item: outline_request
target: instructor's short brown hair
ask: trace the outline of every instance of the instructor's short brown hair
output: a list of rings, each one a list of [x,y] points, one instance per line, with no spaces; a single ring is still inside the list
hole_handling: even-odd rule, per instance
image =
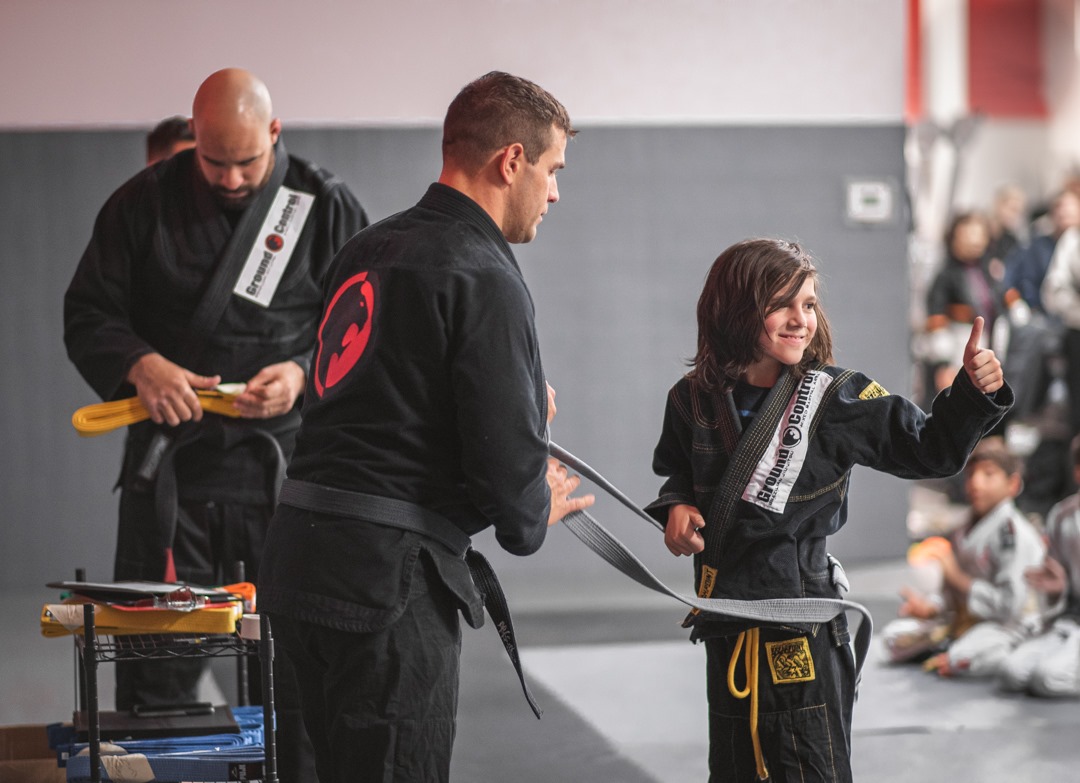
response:
[[[468,171],[478,170],[494,152],[515,143],[521,143],[527,160],[534,165],[552,143],[552,127],[562,131],[570,138],[576,135],[565,107],[549,93],[531,81],[499,71],[493,71],[464,86],[450,105],[444,121],[442,147],[444,160],[451,160]]]
[[[179,115],[164,119],[160,122],[146,135],[146,156],[148,161],[158,160],[172,154],[175,146],[182,142],[194,142],[195,138],[187,118]]]

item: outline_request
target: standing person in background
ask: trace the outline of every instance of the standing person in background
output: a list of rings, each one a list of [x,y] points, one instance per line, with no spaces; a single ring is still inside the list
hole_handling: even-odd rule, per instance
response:
[[[473,628],[483,622],[483,603],[492,597],[483,559],[469,547],[469,537],[491,527],[501,547],[520,556],[539,549],[549,526],[593,499],[571,496],[580,481],[547,456],[547,422],[554,413],[552,392],[545,381],[534,322],[534,306],[510,245],[532,241],[543,217],[559,197],[556,176],[564,166],[567,141],[575,134],[564,106],[537,84],[494,71],[465,86],[449,106],[443,125],[443,171],[418,204],[361,232],[339,253],[330,278],[303,410],[303,425],[267,542],[259,606],[270,615],[278,643],[297,663],[305,722],[314,742],[321,783],[412,781],[430,783],[448,780],[455,729],[461,637],[459,610]]]
[[[1063,190],[1053,198],[1049,211],[1050,229],[1049,233],[1039,233],[1025,246],[1018,247],[1005,257],[1006,269],[1004,284],[1006,289],[1015,289],[1033,312],[1045,313],[1041,289],[1057,243],[1065,232],[1080,225],[1080,197],[1073,190]]]
[[[1032,427],[1037,434],[1038,442],[1025,458],[1027,469],[1024,489],[1017,502],[1021,509],[1044,518],[1054,504],[1075,489],[1068,453],[1072,434],[1069,419],[1069,392],[1066,387],[1062,321],[1058,315],[1047,313],[1042,294],[1042,287],[1056,247],[1065,233],[1080,226],[1080,197],[1074,189],[1064,189],[1052,198],[1046,220],[1049,230],[1035,235],[1029,244],[1013,251],[1006,260],[1006,297],[1015,291],[1021,299],[1010,306],[1010,336],[1004,366],[1016,394],[1016,404],[1012,413],[1014,420]]]
[[[980,212],[962,212],[953,218],[945,234],[945,259],[927,294],[927,313],[926,330],[933,376],[934,394],[950,385],[957,370],[956,362],[976,317],[983,317],[985,325],[983,332],[988,345],[992,337],[994,322],[1004,309],[1002,285],[990,273],[987,251],[990,239],[988,222]]]
[[[157,124],[147,136],[146,141],[146,165],[150,166],[157,162],[171,157],[177,153],[195,146],[195,139],[190,120],[178,115],[163,120]]]
[[[266,86],[247,70],[225,69],[208,76],[196,93],[191,114],[196,146],[143,170],[114,193],[105,204],[64,298],[64,335],[69,358],[104,401],[137,395],[152,419],[129,427],[121,476],[120,515],[114,576],[118,580],[182,581],[202,585],[227,584],[235,561],[245,562],[247,579],[258,584],[262,547],[287,455],[291,454],[299,421],[299,405],[317,332],[322,280],[335,253],[368,221],[362,208],[343,181],[286,151]],[[203,660],[118,663],[116,705],[122,711],[141,704],[163,705],[195,701]],[[281,778],[290,782],[315,779],[286,657],[279,656],[277,703]],[[247,384],[234,401],[238,418],[204,415],[196,391],[212,389],[223,381]]]
[[[665,543],[672,555],[693,557],[698,596],[737,599],[838,598],[836,566],[827,553],[827,538],[846,523],[851,468],[861,464],[905,478],[944,476],[959,471],[972,448],[1006,411],[1013,400],[993,351],[978,347],[984,319],[975,318],[954,383],[935,399],[929,416],[911,401],[892,395],[866,375],[834,366],[831,330],[819,299],[818,274],[812,258],[800,246],[777,239],[749,239],[729,247],[714,261],[697,304],[698,348],[691,370],[670,391],[652,468],[666,480],[648,511],[665,526]],[[850,732],[856,680],[845,615],[826,623],[760,627],[748,621],[701,612],[687,617],[693,641],[705,641],[710,747],[710,781],[740,783],[757,778],[778,781],[850,782]],[[746,674],[734,679],[744,653]]]
[[[1002,186],[996,191],[989,217],[989,240],[987,252],[993,276],[1000,279],[1005,260],[1011,252],[1022,244],[1025,230],[1024,224],[1026,200],[1025,192],[1019,187],[1011,184]]]
[[[1056,246],[1041,288],[1042,301],[1047,312],[1061,319],[1063,330],[1063,352],[1065,360],[1065,383],[1069,396],[1069,418],[1070,436],[1080,435],[1080,228],[1073,227],[1063,233]]]

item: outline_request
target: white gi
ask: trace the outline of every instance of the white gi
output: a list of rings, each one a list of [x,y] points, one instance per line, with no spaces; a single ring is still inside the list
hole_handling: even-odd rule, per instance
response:
[[[997,674],[1009,651],[1030,634],[1038,616],[1037,598],[1024,579],[1024,570],[1041,564],[1045,555],[1045,546],[1039,533],[1009,499],[1003,502],[969,528],[956,531],[950,537],[954,554],[961,569],[975,580],[965,601],[946,587],[941,597],[944,610],[940,616],[932,619],[900,618],[889,623],[884,629],[883,638],[890,660],[897,662],[909,659],[934,647],[935,643],[951,635],[958,626],[963,631],[947,646],[948,666],[956,675],[991,676]]]
[[[1046,311],[1059,317],[1067,328],[1080,330],[1080,289],[1076,288],[1080,280],[1080,228],[1071,228],[1063,233],[1059,239],[1042,283],[1041,294]]]
[[[1001,685],[1008,690],[1026,690],[1038,696],[1080,696],[1080,493],[1068,497],[1054,506],[1047,519],[1048,554],[1064,567],[1068,588],[1045,613],[1042,634],[1021,644],[1006,659],[1001,672]]]

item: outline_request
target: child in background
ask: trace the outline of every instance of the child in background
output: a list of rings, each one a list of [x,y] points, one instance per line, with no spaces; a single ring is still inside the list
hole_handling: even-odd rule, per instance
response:
[[[1028,583],[1051,603],[1046,615],[1047,628],[1044,633],[1023,643],[1012,652],[1002,667],[1001,684],[1006,690],[1026,690],[1036,696],[1080,696],[1080,492],[1063,499],[1051,509],[1046,526],[1049,549],[1045,562],[1027,573]],[[1075,480],[1080,484],[1080,435],[1071,441],[1070,452]]]
[[[944,676],[995,676],[1012,649],[1026,637],[1038,611],[1035,595],[1025,580],[1025,571],[1041,564],[1046,550],[1039,533],[1013,503],[1022,488],[1022,462],[1008,450],[1001,437],[985,438],[973,451],[964,470],[964,487],[970,506],[969,523],[950,535],[947,545],[936,548],[927,555],[940,565],[943,584],[940,594],[928,596],[908,587],[901,591],[904,600],[899,612],[901,617],[887,625],[882,635],[891,662],[916,660],[935,650],[940,651],[928,659],[925,667]]]
[[[954,384],[935,398],[930,416],[906,399],[892,395],[866,375],[834,366],[830,327],[818,299],[818,277],[812,258],[797,245],[780,240],[750,239],[726,249],[711,266],[697,307],[698,347],[691,369],[669,392],[661,437],[654,453],[654,471],[667,479],[649,510],[665,527],[665,544],[674,555],[693,555],[699,596],[738,599],[838,597],[825,540],[846,522],[849,472],[858,463],[908,479],[945,476],[960,471],[971,449],[1008,409],[1013,400],[994,352],[977,347],[984,321],[976,318]],[[767,778],[774,781],[850,781],[850,728],[856,676],[844,614],[829,623],[756,627],[754,623],[706,613],[690,613],[691,640],[706,642],[710,745],[709,762],[711,783]],[[747,675],[738,674],[744,647]]]

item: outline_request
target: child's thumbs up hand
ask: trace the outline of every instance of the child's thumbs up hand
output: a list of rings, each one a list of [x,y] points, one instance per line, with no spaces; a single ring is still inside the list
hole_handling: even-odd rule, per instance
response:
[[[979,344],[984,326],[984,318],[976,317],[967,343],[964,351],[963,366],[973,384],[981,391],[988,394],[996,391],[1001,388],[1004,382],[1004,378],[1001,365],[994,352],[987,348],[980,348]]]

